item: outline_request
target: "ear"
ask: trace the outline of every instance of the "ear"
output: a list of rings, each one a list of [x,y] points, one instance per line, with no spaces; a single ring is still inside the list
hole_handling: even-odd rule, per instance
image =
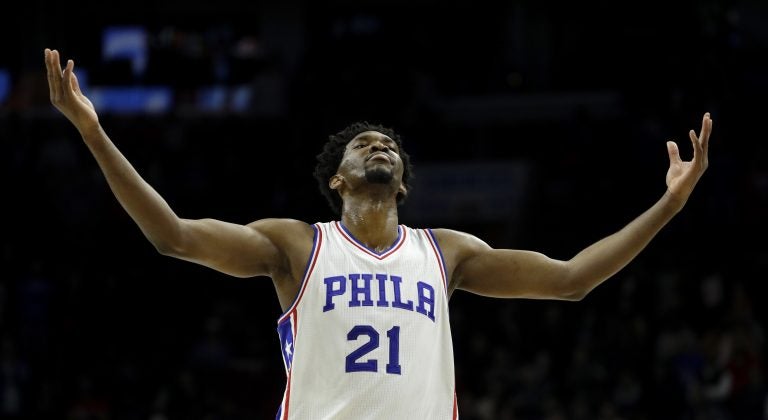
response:
[[[408,193],[407,189],[402,181],[398,189],[398,193],[401,194],[402,194],[403,197],[406,197]]]
[[[332,190],[336,190],[340,187],[343,182],[343,176],[339,175],[340,174],[335,174],[330,178],[329,183],[329,188]]]

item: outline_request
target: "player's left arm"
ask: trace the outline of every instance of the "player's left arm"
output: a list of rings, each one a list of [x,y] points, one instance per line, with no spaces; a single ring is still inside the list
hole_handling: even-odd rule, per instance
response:
[[[444,252],[451,279],[451,290],[458,288],[485,296],[548,299],[578,300],[623,268],[642,251],[657,233],[682,209],[700,178],[708,166],[708,144],[712,126],[711,116],[707,113],[703,116],[701,132],[698,137],[693,129],[689,135],[693,146],[693,158],[689,161],[681,160],[676,142],[667,142],[670,164],[666,177],[667,190],[655,204],[620,230],[592,244],[568,260],[558,260],[537,252],[505,249],[494,249],[474,236],[450,230],[436,229],[435,234]]]

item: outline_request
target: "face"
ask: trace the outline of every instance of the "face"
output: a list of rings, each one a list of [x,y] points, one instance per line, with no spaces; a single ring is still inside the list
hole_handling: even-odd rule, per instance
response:
[[[397,183],[399,188],[404,189],[401,182],[403,171],[403,164],[400,158],[397,143],[389,137],[376,131],[367,131],[359,134],[347,144],[339,169],[338,174],[348,182],[363,178],[370,184],[388,184]],[[333,179],[331,183],[333,189]]]

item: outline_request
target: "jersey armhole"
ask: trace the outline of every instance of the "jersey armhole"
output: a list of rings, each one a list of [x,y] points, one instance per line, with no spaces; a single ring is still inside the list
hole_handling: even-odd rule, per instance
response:
[[[431,229],[423,229],[426,233],[427,238],[434,252],[440,268],[443,282],[444,288],[446,295],[448,294],[448,277],[444,257],[436,237]]]
[[[286,319],[290,313],[294,310],[299,303],[307,286],[308,281],[316,264],[323,238],[322,228],[316,223],[312,225],[314,231],[313,238],[313,244],[311,252],[305,267],[304,272],[299,290],[291,305],[288,308],[278,319],[278,325]]]

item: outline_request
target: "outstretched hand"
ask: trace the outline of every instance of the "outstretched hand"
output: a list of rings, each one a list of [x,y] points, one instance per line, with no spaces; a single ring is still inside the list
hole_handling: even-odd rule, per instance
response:
[[[66,62],[66,67],[62,70],[58,51],[46,48],[44,52],[50,98],[51,103],[70,120],[81,133],[85,130],[98,125],[98,116],[91,101],[81,92],[77,78],[74,72],[74,61],[70,59]]]
[[[703,115],[701,130],[698,136],[694,130],[689,130],[689,136],[693,146],[693,158],[689,161],[683,161],[680,156],[678,145],[673,141],[667,141],[667,148],[669,156],[670,164],[666,177],[667,190],[670,195],[682,204],[686,202],[696,184],[708,166],[708,147],[709,139],[712,128],[712,122],[709,111]]]

